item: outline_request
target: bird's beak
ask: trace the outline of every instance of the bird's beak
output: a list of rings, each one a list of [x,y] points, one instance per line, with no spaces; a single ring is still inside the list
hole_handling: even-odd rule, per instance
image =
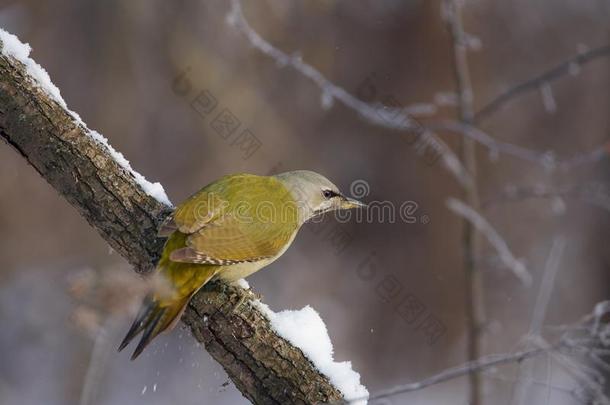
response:
[[[340,209],[364,208],[367,208],[367,204],[364,203],[354,199],[346,197],[343,197],[340,204]]]

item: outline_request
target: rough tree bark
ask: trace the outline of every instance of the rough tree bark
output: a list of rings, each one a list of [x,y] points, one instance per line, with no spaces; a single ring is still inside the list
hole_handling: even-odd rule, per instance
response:
[[[155,236],[157,226],[170,209],[144,192],[132,176],[113,159],[106,147],[89,136],[86,128],[61,106],[35,85],[20,62],[0,54],[0,136],[29,162],[42,177],[72,204],[112,247],[130,262],[138,272],[145,273],[153,269],[164,242]],[[221,287],[217,285],[200,292],[191,302],[182,320],[191,330],[194,336],[223,367],[242,394],[255,404],[310,404],[332,402],[341,402],[342,396],[299,350],[274,333],[264,315],[251,305],[235,305],[243,299],[253,299],[254,293],[234,286]]]

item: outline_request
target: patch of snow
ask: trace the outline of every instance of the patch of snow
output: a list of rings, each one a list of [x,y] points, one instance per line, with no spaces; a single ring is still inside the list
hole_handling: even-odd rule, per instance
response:
[[[22,63],[25,67],[29,75],[36,81],[40,88],[48,94],[63,107],[67,109],[66,103],[61,96],[59,89],[53,84],[47,72],[39,65],[29,57],[31,50],[29,44],[21,42],[18,37],[0,28],[0,40],[2,43],[2,53],[15,59]]]
[[[250,289],[250,285],[249,284],[246,280],[242,278],[235,281],[233,284],[240,287],[244,289]]]
[[[353,370],[350,361],[335,362],[333,358],[333,347],[326,326],[318,313],[312,307],[307,306],[300,310],[285,310],[277,313],[273,311],[265,304],[257,300],[254,304],[269,320],[274,331],[293,345],[299,348],[321,373],[327,376],[332,384],[343,394],[344,398],[354,404],[362,405],[366,404],[369,393],[365,386],[360,383],[360,374]]]
[[[107,139],[97,132],[89,129],[79,116],[78,114],[68,109],[67,105],[61,96],[60,91],[52,82],[47,72],[33,60],[29,56],[31,49],[29,45],[21,42],[18,37],[0,28],[0,32],[1,52],[5,55],[11,57],[25,65],[26,71],[33,80],[33,82],[69,113],[73,116],[77,123],[83,127],[95,141],[105,146],[110,154],[117,162],[121,166],[133,176],[135,180],[142,188],[145,192],[162,203],[171,207],[172,205],[161,184],[157,182],[153,183],[149,182],[144,176],[134,170],[122,154],[118,152],[108,143]]]
[[[136,182],[143,188],[145,192],[159,201],[171,207],[172,205],[164,190],[163,186],[159,182],[151,183],[145,177],[133,169],[128,161],[123,154],[117,151],[111,146],[106,138],[95,130],[89,130],[89,135],[96,141],[106,147],[108,151],[113,158],[119,165],[132,174]]]

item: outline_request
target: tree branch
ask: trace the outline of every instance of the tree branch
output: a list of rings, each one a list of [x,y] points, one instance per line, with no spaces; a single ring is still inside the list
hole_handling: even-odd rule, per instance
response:
[[[164,241],[156,237],[157,226],[170,209],[168,205],[152,197],[143,186],[143,178],[117,159],[118,154],[87,128],[77,115],[67,109],[58,92],[48,92],[48,84],[36,74],[32,74],[32,64],[36,67],[35,73],[45,72],[26,56],[18,60],[4,52],[0,54],[0,136],[29,162],[42,177],[73,205],[113,248],[129,261],[139,273],[153,270]],[[253,306],[236,304],[256,298],[252,292],[233,286],[212,285],[197,294],[186,311],[182,321],[192,330],[194,336],[223,367],[243,395],[255,404],[309,404],[342,401],[342,394],[315,367],[298,348],[276,334],[263,314]]]
[[[464,222],[462,239],[463,253],[463,263],[465,275],[465,304],[467,316],[467,356],[469,361],[474,361],[480,357],[482,351],[483,329],[485,322],[484,283],[481,270],[476,263],[476,259],[479,253],[479,239],[476,224],[481,222],[472,221],[471,217],[466,216]],[[445,0],[442,4],[443,17],[452,40],[454,73],[458,97],[458,113],[460,122],[466,125],[471,124],[474,116],[473,109],[474,93],[471,80],[461,9],[462,5],[456,0]],[[476,156],[476,144],[473,138],[463,137],[461,145],[461,156],[463,164],[473,180],[469,187],[465,187],[465,197],[473,213],[479,208],[479,202],[477,178],[478,166]],[[481,405],[481,381],[478,373],[470,373],[469,378],[469,402],[475,405]]]
[[[499,95],[479,110],[474,116],[474,122],[478,124],[496,112],[513,99],[527,92],[539,89],[543,84],[551,82],[569,74],[577,74],[582,66],[588,63],[604,57],[610,57],[610,45],[605,45],[578,54],[561,63],[538,75],[522,82],[510,88]]]
[[[297,72],[312,81],[322,91],[322,105],[329,109],[335,99],[357,113],[367,122],[388,129],[409,132],[422,141],[423,150],[430,149],[440,156],[443,167],[464,187],[470,187],[472,180],[469,174],[451,148],[444,142],[429,128],[423,126],[408,113],[409,108],[389,108],[379,103],[368,103],[359,99],[341,87],[328,80],[322,73],[309,64],[303,61],[300,55],[296,53],[292,56],[275,47],[261,36],[251,27],[244,14],[240,0],[231,0],[231,8],[227,18],[228,23],[235,27],[239,32],[243,34],[252,46],[275,61],[280,66],[290,66]]]

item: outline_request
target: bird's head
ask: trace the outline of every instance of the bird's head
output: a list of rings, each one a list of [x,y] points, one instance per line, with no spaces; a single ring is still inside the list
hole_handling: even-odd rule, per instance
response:
[[[310,219],[327,212],[338,210],[356,208],[363,208],[367,205],[355,199],[347,197],[341,193],[337,186],[323,176],[312,171],[302,170],[287,172],[274,176],[279,180],[287,187],[297,204],[299,212],[300,221],[305,222]]]

